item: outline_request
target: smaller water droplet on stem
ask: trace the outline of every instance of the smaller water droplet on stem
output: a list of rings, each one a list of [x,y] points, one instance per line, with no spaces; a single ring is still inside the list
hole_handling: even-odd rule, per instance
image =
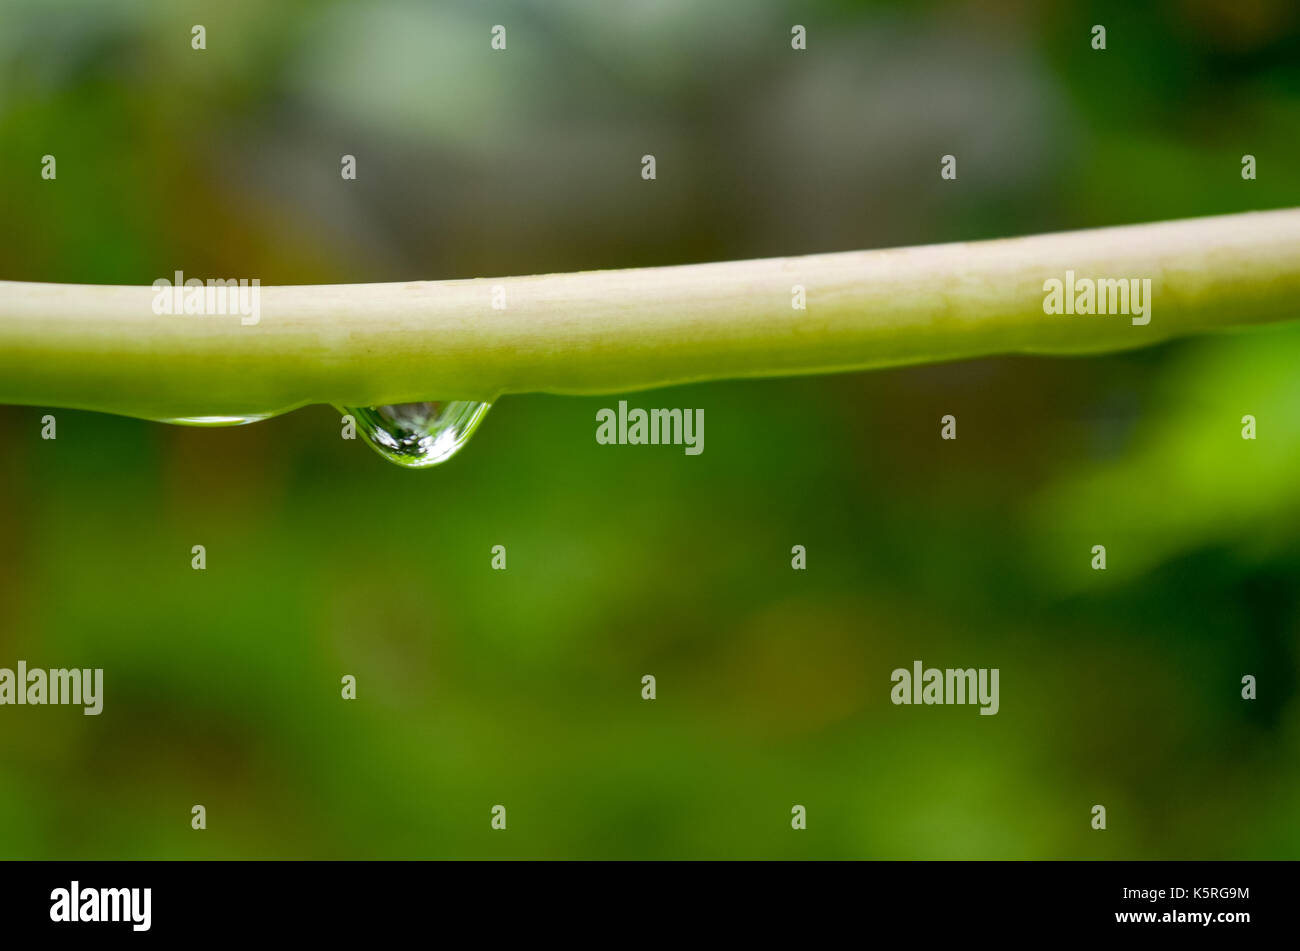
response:
[[[490,407],[490,403],[471,401],[440,401],[411,403],[359,408],[340,408],[342,412],[353,416],[365,441],[383,457],[394,463],[407,468],[425,468],[444,462],[460,450],[476,429]]]
[[[261,414],[244,416],[222,415],[166,418],[157,421],[171,424],[202,427],[225,427],[245,425],[271,418],[272,414]]]

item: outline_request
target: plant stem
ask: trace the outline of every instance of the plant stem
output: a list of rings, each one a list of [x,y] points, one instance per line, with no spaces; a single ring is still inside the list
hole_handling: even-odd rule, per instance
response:
[[[494,399],[505,392],[610,393],[700,380],[829,372],[1008,353],[1078,354],[1131,348],[1185,334],[1300,317],[1300,208],[981,242],[683,266],[476,280],[261,288],[259,324],[245,327],[238,316],[155,315],[153,287],[0,283],[0,402],[91,409],[152,418],[268,414],[315,402],[360,406],[437,399]],[[1151,321],[1135,327],[1126,316],[1066,316],[1044,314],[1044,282],[1071,270],[1080,278],[1150,278]],[[792,308],[792,287],[806,287],[806,311]],[[492,307],[495,285],[504,287],[505,309]]]

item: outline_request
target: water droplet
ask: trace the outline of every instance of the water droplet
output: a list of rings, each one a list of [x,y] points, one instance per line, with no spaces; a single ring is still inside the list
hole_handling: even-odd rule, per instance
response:
[[[276,414],[262,414],[258,415],[238,416],[217,415],[209,416],[184,417],[160,419],[159,422],[181,425],[210,427],[238,426],[265,420]]]
[[[385,458],[401,466],[412,468],[425,468],[444,462],[456,453],[469,439],[490,407],[490,403],[471,401],[443,401],[410,403],[363,408],[341,408],[342,412],[353,416],[365,440]]]

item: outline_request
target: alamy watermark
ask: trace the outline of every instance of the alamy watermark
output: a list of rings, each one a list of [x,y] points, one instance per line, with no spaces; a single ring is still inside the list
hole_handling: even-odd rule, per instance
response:
[[[260,320],[260,279],[210,279],[206,281],[196,278],[184,279],[183,271],[175,271],[173,281],[162,277],[152,284],[156,292],[152,305],[153,313],[160,315],[215,316],[239,316],[243,326],[257,325]]]
[[[135,932],[149,931],[151,926],[151,888],[83,888],[78,880],[73,880],[68,888],[56,888],[51,893],[50,921],[58,923],[103,922],[129,922]]]
[[[0,667],[0,704],[31,705],[57,704],[83,705],[85,715],[97,715],[102,712],[103,698],[103,668],[87,669],[28,669],[26,662],[19,660],[16,670]]]
[[[602,408],[596,414],[596,442],[602,445],[684,445],[686,455],[700,455],[704,447],[704,409],[628,409],[627,401],[619,401],[617,412],[610,408]]]
[[[980,704],[980,715],[997,715],[1000,706],[999,693],[1000,668],[960,669],[924,668],[921,660],[915,660],[911,671],[905,668],[895,669],[890,676],[894,686],[891,690],[891,699],[894,704]]]
[[[1151,318],[1151,279],[1076,278],[1074,270],[1066,270],[1064,279],[1048,278],[1043,285],[1044,296],[1043,312],[1050,315],[1131,315],[1132,325],[1147,325]]]

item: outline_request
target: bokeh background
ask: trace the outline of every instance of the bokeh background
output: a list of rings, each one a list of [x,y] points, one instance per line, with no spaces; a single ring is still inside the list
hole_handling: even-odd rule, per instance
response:
[[[0,665],[104,667],[105,709],[0,707],[0,856],[12,858],[404,857],[1281,858],[1300,853],[1300,326],[1290,325],[1098,358],[1005,358],[885,372],[691,386],[634,397],[633,405],[705,408],[706,451],[597,446],[594,411],[618,398],[503,398],[461,456],[430,472],[403,471],[340,435],[338,413],[320,406],[240,429],[200,430],[58,409],[58,440],[40,440],[41,407],[0,407]],[[146,285],[160,276],[259,277],[264,285],[451,278],[785,255],[1010,235],[1300,205],[1300,8],[1291,0],[800,2],[757,0],[350,2],[0,0],[0,279]],[[1001,668],[1001,711],[891,705],[889,672],[913,662]],[[941,154],[958,156],[958,182],[938,178]],[[942,414],[958,415],[958,441],[938,439]],[[640,180],[640,155],[657,155],[658,181]],[[357,155],[359,181],[340,180],[343,153]],[[1107,545],[1108,571],[1090,570],[1092,544]],[[488,49],[495,23],[508,26],[507,52]],[[495,803],[508,806],[508,831],[488,828]],[[1242,154],[1257,155],[1258,181],[1240,179]],[[790,830],[791,805],[808,807],[808,830]],[[807,52],[789,49],[794,23],[808,27]],[[1089,828],[1093,803],[1109,809],[1106,832]],[[1092,24],[1108,27],[1108,50],[1090,49]],[[356,702],[339,698],[343,674],[359,678]],[[193,23],[207,26],[207,51],[189,48]],[[1258,417],[1258,440],[1239,438],[1243,414]],[[792,545],[807,546],[808,570],[790,570]],[[658,677],[658,700],[640,700],[644,673]],[[494,544],[507,546],[508,570],[489,570]],[[57,182],[39,178],[45,153],[58,157]],[[1258,677],[1258,700],[1240,699],[1242,675]],[[193,544],[207,546],[207,571],[190,570]],[[207,807],[207,831],[189,828],[194,803]]]

